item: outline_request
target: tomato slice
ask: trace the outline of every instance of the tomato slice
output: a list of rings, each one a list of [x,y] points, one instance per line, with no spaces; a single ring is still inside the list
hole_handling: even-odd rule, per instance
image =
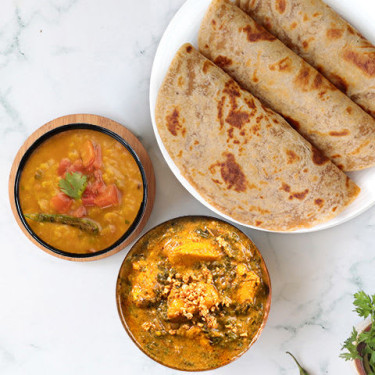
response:
[[[91,167],[95,160],[96,156],[95,149],[93,144],[90,140],[86,140],[84,143],[80,152],[82,160],[83,165],[86,169],[87,168]]]
[[[67,213],[70,209],[71,206],[73,202],[73,200],[63,193],[61,192],[51,198],[50,203],[54,210],[62,214]]]
[[[84,170],[84,168],[82,160],[78,159],[74,161],[72,165],[68,170],[70,172],[81,172],[81,174]]]
[[[102,166],[102,153],[101,146],[99,145],[95,145],[95,159],[93,165],[94,169],[99,170]]]
[[[83,216],[87,215],[87,211],[85,207],[83,206],[81,206],[77,208],[72,214],[74,216],[80,218],[85,217]]]
[[[68,158],[65,158],[61,160],[58,168],[58,175],[60,176],[64,176],[67,170],[71,167],[72,163],[71,162]]]
[[[102,173],[99,169],[94,172],[94,176],[95,180],[92,184],[91,187],[92,192],[95,194],[103,193],[105,191],[106,187],[102,177]]]
[[[116,185],[110,185],[106,187],[106,188],[103,192],[97,195],[94,200],[95,205],[96,205],[102,208],[113,206],[119,204],[121,199],[119,190],[117,189]]]
[[[93,191],[92,189],[92,185],[88,185],[85,190],[81,198],[82,200],[83,205],[87,207],[90,206],[95,206],[95,202],[94,202],[96,195]]]

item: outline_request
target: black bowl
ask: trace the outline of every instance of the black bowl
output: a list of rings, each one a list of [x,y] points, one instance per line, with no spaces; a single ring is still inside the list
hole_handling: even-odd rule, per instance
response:
[[[35,241],[36,241],[46,249],[58,255],[69,258],[81,259],[97,257],[107,253],[114,249],[127,239],[139,224],[146,208],[148,197],[148,184],[143,166],[138,156],[132,148],[122,137],[108,129],[95,125],[84,123],[75,123],[61,126],[47,132],[37,139],[27,150],[20,161],[15,177],[14,190],[15,204],[17,212],[21,221],[25,228]],[[87,129],[97,131],[108,135],[115,139],[127,149],[133,157],[136,162],[141,173],[143,184],[143,199],[135,220],[133,222],[126,232],[114,243],[110,246],[102,250],[96,252],[83,254],[66,252],[56,248],[50,245],[35,234],[27,222],[24,216],[20,205],[19,196],[19,188],[20,178],[24,167],[28,159],[38,146],[39,146],[50,137],[65,131],[76,129]]]

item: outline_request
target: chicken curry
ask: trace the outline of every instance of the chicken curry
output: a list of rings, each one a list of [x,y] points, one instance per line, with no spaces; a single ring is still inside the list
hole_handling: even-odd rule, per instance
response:
[[[19,197],[21,209],[32,231],[47,244],[57,249],[70,253],[93,253],[107,248],[121,238],[130,227],[137,216],[143,200],[143,182],[141,173],[136,161],[130,152],[119,142],[111,136],[95,130],[75,129],[61,132],[50,137],[34,150],[28,159],[22,171],[19,186]]]
[[[153,359],[167,366],[182,370],[207,370],[227,364],[247,350],[250,345],[256,340],[267,317],[270,303],[269,276],[262,258],[254,244],[243,233],[233,226],[217,219],[202,217],[184,217],[166,222],[151,230],[136,243],[126,258],[120,271],[117,287],[117,301],[120,315],[124,325],[131,336],[142,350]]]

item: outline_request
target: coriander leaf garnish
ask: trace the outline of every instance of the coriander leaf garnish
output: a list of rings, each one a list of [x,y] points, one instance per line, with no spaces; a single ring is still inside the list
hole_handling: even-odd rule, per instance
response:
[[[360,317],[367,318],[370,314],[373,318],[375,314],[375,295],[371,296],[367,294],[363,291],[360,291],[353,295],[355,299],[353,304],[356,306],[355,312],[356,311]]]
[[[344,342],[342,350],[347,350],[341,354],[340,357],[346,360],[350,360],[361,359],[367,374],[371,375],[375,374],[375,295],[370,296],[363,291],[358,291],[354,296],[354,302],[355,310],[361,318],[365,318],[370,317],[371,322],[368,328],[359,334],[354,327],[351,336]]]
[[[309,375],[309,373],[303,368],[302,367],[294,356],[294,355],[289,352],[285,352],[288,354],[292,357],[299,369],[300,373],[300,375]]]
[[[342,353],[341,352],[340,357],[346,360],[349,360],[360,359],[360,356],[357,350],[357,345],[358,345],[357,341],[358,333],[354,327],[350,337],[345,341],[342,347],[342,350],[346,350],[347,351]]]
[[[60,179],[59,184],[61,191],[70,197],[76,199],[80,199],[86,187],[87,183],[87,176],[84,175],[78,172],[67,172],[64,179]]]

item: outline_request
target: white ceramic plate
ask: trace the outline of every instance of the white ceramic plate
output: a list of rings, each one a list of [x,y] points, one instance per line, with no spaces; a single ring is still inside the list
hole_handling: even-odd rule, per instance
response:
[[[191,43],[197,48],[197,38],[200,25],[204,15],[211,1],[212,0],[187,0],[174,17],[167,28],[161,40],[156,53],[152,69],[150,84],[150,108],[153,127],[158,144],[165,159],[168,165],[177,178],[190,193],[203,204],[219,215],[233,222],[243,225],[245,225],[222,213],[205,201],[186,179],[181,174],[179,170],[169,155],[163,144],[159,135],[155,121],[155,109],[157,94],[170,64],[175,54],[181,45],[187,42]],[[323,224],[318,225],[312,228],[298,230],[290,233],[304,233],[316,231],[332,227],[349,220],[360,214],[372,206],[375,202],[375,168],[371,168],[363,171],[349,173],[349,176],[361,187],[361,192],[357,199],[342,213],[335,218]],[[265,230],[254,226],[246,225],[248,227],[260,230]],[[338,0],[338,5],[334,7],[340,11],[340,4]],[[356,25],[360,16],[356,13]]]

